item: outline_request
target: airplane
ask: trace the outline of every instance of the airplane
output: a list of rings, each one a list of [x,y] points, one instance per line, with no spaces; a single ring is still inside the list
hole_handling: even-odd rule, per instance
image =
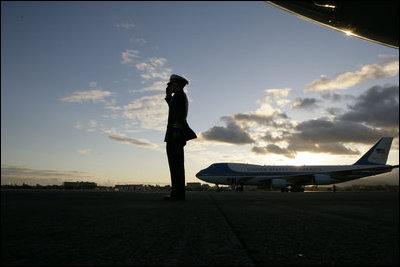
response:
[[[269,4],[294,15],[298,17],[312,22],[344,33],[349,36],[352,36],[372,42],[387,46],[395,49],[399,49],[399,28],[398,24],[399,14],[399,1],[341,1],[327,0],[325,1],[263,1]]]
[[[231,185],[233,190],[239,185],[239,191],[243,191],[243,185],[262,185],[273,188],[280,188],[282,192],[304,192],[304,185],[327,185],[340,183],[369,176],[372,176],[392,171],[392,169],[400,167],[397,165],[386,165],[387,160],[393,137],[383,137],[367,152],[357,161],[352,165],[336,165],[314,166],[273,166],[257,165],[238,163],[215,163],[197,173],[196,177],[201,180],[218,185]]]

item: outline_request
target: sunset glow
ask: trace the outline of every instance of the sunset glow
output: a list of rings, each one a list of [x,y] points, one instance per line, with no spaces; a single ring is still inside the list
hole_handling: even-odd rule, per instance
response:
[[[186,182],[200,182],[194,174],[215,162],[237,162],[277,165],[305,165],[352,164],[372,145],[383,136],[394,136],[388,164],[398,164],[399,57],[398,50],[356,38],[344,38],[343,33],[316,25],[263,2],[159,2],[145,1],[111,2],[20,2],[6,1],[2,3],[1,138],[2,183],[20,182],[49,184],[65,181],[85,180],[107,185],[122,183],[170,184],[170,178],[164,140],[168,111],[165,99],[165,89],[170,75],[176,73],[189,79],[186,93],[189,99],[188,123],[199,137],[185,146]],[[343,32],[352,36],[351,30]]]

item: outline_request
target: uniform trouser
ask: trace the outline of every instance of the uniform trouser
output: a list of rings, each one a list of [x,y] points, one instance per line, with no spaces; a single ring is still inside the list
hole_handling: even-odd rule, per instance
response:
[[[168,161],[170,170],[171,180],[171,185],[172,189],[171,194],[172,197],[185,197],[185,181],[184,158],[184,143],[167,142],[166,150],[167,150]]]

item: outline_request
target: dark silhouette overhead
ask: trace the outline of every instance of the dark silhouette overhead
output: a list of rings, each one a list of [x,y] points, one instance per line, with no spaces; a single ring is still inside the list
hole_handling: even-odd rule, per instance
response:
[[[399,28],[398,23],[399,5],[399,1],[265,1],[265,2],[289,12],[297,16],[324,26],[329,27],[342,32],[346,34],[387,46],[398,49],[399,45]]]

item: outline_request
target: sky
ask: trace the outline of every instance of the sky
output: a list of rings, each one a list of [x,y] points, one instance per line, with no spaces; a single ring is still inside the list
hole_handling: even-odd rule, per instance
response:
[[[264,2],[171,2],[133,1],[57,2],[21,2],[1,1],[1,183],[6,184],[18,181],[33,184],[59,184],[65,181],[93,181],[101,185],[130,184],[153,184],[166,185],[170,183],[169,169],[163,141],[167,122],[168,107],[164,99],[166,84],[171,74],[183,75],[190,82],[185,90],[189,99],[188,123],[199,137],[185,146],[186,182],[201,182],[194,175],[214,162],[236,162],[267,165],[340,165],[352,164],[383,136],[394,136],[388,164],[399,164],[399,50],[356,38],[301,19]],[[398,170],[389,175],[366,178],[377,182],[398,184]]]

